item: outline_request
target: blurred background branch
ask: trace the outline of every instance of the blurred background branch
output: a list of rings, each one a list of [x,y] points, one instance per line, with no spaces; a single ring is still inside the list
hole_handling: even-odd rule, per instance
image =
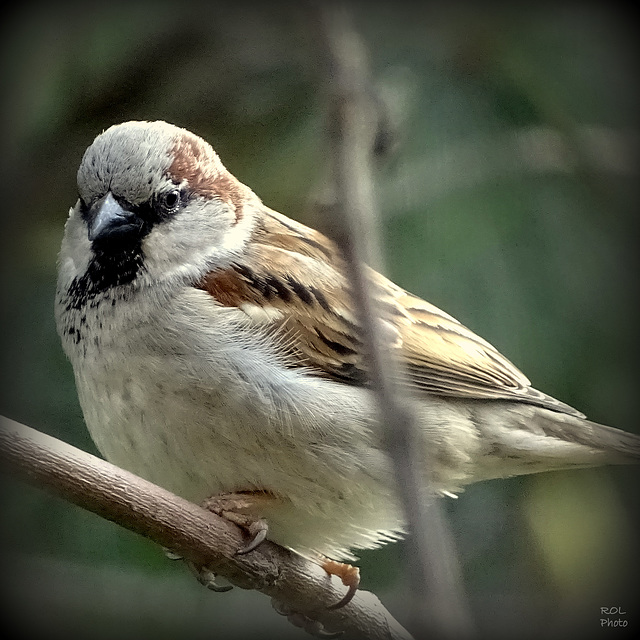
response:
[[[469,615],[464,598],[455,548],[439,505],[428,481],[430,463],[419,443],[416,422],[394,381],[400,378],[399,363],[394,361],[388,344],[384,342],[376,299],[371,295],[372,285],[365,264],[373,264],[382,271],[374,181],[370,167],[377,140],[388,135],[378,133],[387,122],[380,114],[382,102],[373,98],[373,84],[369,74],[367,46],[353,28],[350,15],[343,4],[325,3],[312,12],[312,30],[320,35],[318,44],[327,106],[327,140],[332,172],[333,201],[328,209],[332,232],[346,259],[352,294],[362,330],[362,343],[368,357],[371,384],[377,395],[380,412],[380,427],[395,469],[399,497],[403,504],[409,534],[403,568],[410,577],[411,595],[411,627],[417,637],[448,638],[465,638],[471,634]]]

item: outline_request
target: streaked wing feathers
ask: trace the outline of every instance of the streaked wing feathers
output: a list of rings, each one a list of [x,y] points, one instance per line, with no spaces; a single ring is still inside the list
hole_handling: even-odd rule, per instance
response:
[[[345,383],[362,385],[367,383],[367,372],[342,260],[335,246],[319,233],[274,212],[270,212],[261,221],[254,233],[248,256],[224,271],[212,271],[196,285],[209,292],[219,305],[239,307],[256,321],[256,329],[271,333],[276,332],[284,347],[286,366],[306,367],[313,373]],[[582,415],[570,407],[532,388],[528,379],[490,344],[433,305],[410,294],[379,274],[370,269],[374,293],[390,343],[398,350],[405,369],[405,382],[413,394],[425,392],[461,398],[496,400],[518,400],[577,415]]]

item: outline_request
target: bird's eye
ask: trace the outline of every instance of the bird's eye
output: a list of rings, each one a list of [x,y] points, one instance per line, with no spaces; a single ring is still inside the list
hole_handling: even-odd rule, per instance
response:
[[[160,203],[163,209],[168,212],[172,212],[176,209],[179,204],[181,199],[181,195],[179,189],[174,189],[160,195]]]

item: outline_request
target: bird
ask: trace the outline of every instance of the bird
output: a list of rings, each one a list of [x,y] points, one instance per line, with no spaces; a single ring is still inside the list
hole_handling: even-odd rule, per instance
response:
[[[404,536],[407,526],[380,426],[359,320],[350,292],[349,274],[340,250],[328,237],[270,208],[226,169],[210,144],[190,131],[162,121],[132,121],[111,126],[98,135],[84,153],[77,174],[78,198],[66,221],[59,258],[55,310],[57,330],[73,370],[83,417],[97,448],[106,459],[189,500],[204,505],[252,532],[253,540],[241,552],[249,552],[265,538],[308,557],[326,559],[325,568],[353,586],[358,579],[346,570],[358,550],[374,548]],[[497,349],[448,314],[366,267],[383,337],[400,365],[397,386],[417,422],[416,445],[430,464],[419,472],[435,495],[455,495],[473,482],[555,470],[634,462],[640,458],[640,436],[592,422],[575,409],[532,387],[528,378]]]

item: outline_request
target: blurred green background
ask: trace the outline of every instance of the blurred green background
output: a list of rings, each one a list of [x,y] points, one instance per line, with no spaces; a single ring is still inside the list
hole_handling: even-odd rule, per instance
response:
[[[382,2],[351,4],[354,22],[367,43],[378,89],[388,104],[394,131],[393,151],[375,171],[388,276],[441,307],[494,344],[528,374],[535,386],[581,409],[593,419],[638,432],[637,338],[638,66],[635,20],[614,4],[544,4],[539,7]],[[274,208],[301,221],[322,227],[316,204],[327,169],[314,28],[299,3],[126,3],[98,5],[27,3],[5,14],[1,42],[3,147],[2,268],[2,413],[94,453],[77,401],[70,368],[58,344],[52,315],[56,256],[66,215],[76,198],[75,173],[84,149],[103,128],[128,119],[163,119],[191,129],[212,143],[229,169]],[[621,606],[629,626],[613,631],[626,637],[637,627],[638,472],[630,467],[557,473],[481,484],[444,503],[462,562],[465,585],[477,625],[485,638],[609,637],[612,630],[600,627],[600,607]],[[170,563],[154,544],[34,488],[7,479],[2,486],[4,621],[18,623],[26,636],[49,638],[71,633],[91,638],[306,638],[271,610],[267,597],[249,592],[211,593],[199,586],[181,563]],[[362,554],[363,587],[374,591],[400,621],[406,622],[403,544]]]

